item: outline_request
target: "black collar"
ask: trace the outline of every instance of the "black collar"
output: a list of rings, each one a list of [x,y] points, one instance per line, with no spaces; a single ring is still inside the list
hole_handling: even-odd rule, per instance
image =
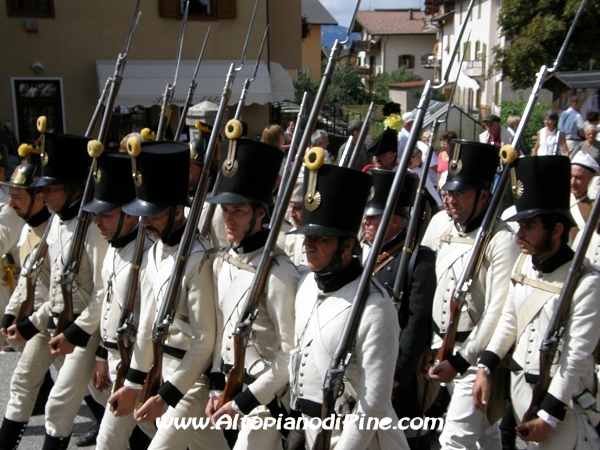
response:
[[[47,210],[48,209],[44,206],[39,212],[29,217],[26,221],[26,222],[31,228],[35,228],[48,220],[51,215],[51,213]]]
[[[480,215],[474,218],[469,222],[467,224],[464,230],[463,229],[463,233],[468,234],[480,227],[483,220],[485,216],[486,210],[484,210]]]
[[[182,237],[185,230],[185,226],[188,220],[184,220],[184,221],[180,227],[171,233],[165,238],[162,239],[163,243],[167,246],[171,247],[177,245],[181,242]]]
[[[323,293],[327,293],[336,291],[353,281],[361,275],[363,271],[363,268],[360,262],[357,258],[352,258],[348,266],[343,268],[338,272],[334,274],[320,275],[314,274],[316,282],[319,288]]]
[[[543,261],[537,261],[535,257],[532,257],[532,261],[534,269],[539,272],[544,273],[551,273],[566,263],[572,260],[574,255],[574,251],[567,245],[563,244],[556,253],[547,259]]]
[[[404,229],[388,242],[384,244],[381,250],[381,253],[386,252],[388,251],[401,242],[405,240],[406,235],[407,231],[405,227]]]
[[[250,253],[255,251],[259,249],[264,246],[266,242],[269,235],[269,229],[263,229],[257,233],[253,235],[244,237],[242,243],[243,245],[233,249],[239,254]]]
[[[110,241],[110,245],[115,248],[119,249],[124,247],[129,243],[135,240],[137,236],[138,230],[138,226],[137,226],[127,235],[119,238],[113,239]]]
[[[81,199],[78,199],[77,201],[67,208],[63,208],[63,210],[62,211],[57,213],[61,221],[68,221],[76,217],[78,214],[80,207],[81,203]]]

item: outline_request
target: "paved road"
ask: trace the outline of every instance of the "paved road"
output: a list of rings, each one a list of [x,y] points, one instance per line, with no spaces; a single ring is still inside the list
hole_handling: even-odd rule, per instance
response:
[[[15,352],[7,353],[0,352],[0,403],[2,410],[2,417],[4,413],[9,397],[9,385],[11,376],[18,359],[18,353]],[[21,450],[38,450],[42,448],[45,434],[44,421],[43,415],[32,417],[26,430],[19,448]],[[78,438],[89,431],[93,426],[93,418],[90,411],[83,402],[77,416],[73,429],[73,435],[68,449],[77,449],[75,442]],[[84,447],[87,449],[94,449],[94,446]],[[57,372],[53,372],[54,378]]]

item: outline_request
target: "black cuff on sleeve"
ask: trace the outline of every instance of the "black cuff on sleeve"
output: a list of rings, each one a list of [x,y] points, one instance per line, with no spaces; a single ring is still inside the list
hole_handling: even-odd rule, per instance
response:
[[[540,409],[542,409],[552,416],[561,421],[565,420],[566,411],[568,406],[548,392],[540,404]]]
[[[0,324],[0,328],[7,328],[11,326],[16,317],[17,316],[15,316],[11,314],[5,314],[1,323]]]
[[[500,357],[491,351],[485,350],[479,360],[479,363],[484,365],[489,368],[490,372],[494,371],[497,366],[499,365],[501,361]]]
[[[220,390],[220,391],[224,390],[226,382],[225,381],[225,376],[223,373],[219,372],[212,372],[209,374],[210,382],[210,389],[213,390]]]
[[[96,351],[96,357],[100,358],[104,360],[107,360],[108,356],[108,352],[106,348],[102,346],[99,346]]]
[[[167,381],[159,388],[157,393],[163,398],[168,405],[174,408],[181,399],[183,398],[184,394],[180,392],[177,388],[168,381]]]
[[[132,383],[136,384],[143,385],[147,375],[147,372],[144,372],[131,368],[130,367],[126,376],[126,380]]]
[[[29,318],[17,323],[17,329],[23,338],[29,340],[33,337],[40,332],[32,323]]]
[[[459,353],[456,353],[456,354],[449,358],[448,361],[454,369],[458,371],[461,375],[465,373],[469,368],[470,366],[469,362],[464,359]]]
[[[236,404],[242,412],[247,416],[253,409],[257,407],[261,404],[256,398],[250,390],[250,389],[246,388],[245,390],[235,396],[233,400],[234,400]]]
[[[86,332],[81,328],[77,324],[73,323],[63,332],[64,336],[70,343],[80,347],[86,347],[91,335]]]

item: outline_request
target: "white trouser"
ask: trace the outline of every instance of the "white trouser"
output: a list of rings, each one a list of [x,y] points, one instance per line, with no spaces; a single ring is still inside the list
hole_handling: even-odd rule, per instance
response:
[[[99,332],[95,332],[90,338],[86,347],[76,346],[73,352],[65,356],[63,364],[47,402],[46,409],[46,421],[45,425],[47,434],[54,437],[66,437],[70,436],[73,424],[84,397],[87,393],[89,383],[95,362],[95,353],[100,340]]]
[[[120,417],[115,417],[111,411],[110,406],[107,402],[109,395],[112,391],[113,387],[103,392],[105,398],[101,404],[105,404],[105,411],[96,442],[96,450],[126,450],[129,446],[129,439],[133,430],[138,425],[147,436],[152,437],[156,434],[156,429],[154,423],[149,422],[139,423],[135,421],[132,414]],[[109,376],[113,384],[116,379],[117,371],[117,366],[120,361],[119,351],[108,348],[108,354]]]
[[[442,449],[463,450],[473,450],[477,448],[488,450],[501,450],[501,437],[498,423],[491,425],[485,415],[475,407],[472,395],[472,391],[476,375],[477,368],[472,365],[463,376],[458,375],[452,383],[448,383],[447,387],[452,396],[447,413],[445,425],[439,440]]]
[[[48,343],[50,339],[50,335],[47,331],[43,331],[32,337],[24,346],[23,350],[12,375],[10,385],[10,398],[6,408],[5,417],[10,420],[17,422],[28,422],[33,411],[39,390],[44,380],[48,368],[52,365],[58,370],[64,361],[64,357],[55,357],[51,355]]]
[[[204,449],[225,450],[229,449],[222,431],[208,428],[195,430],[193,426],[189,426],[185,429],[177,429],[173,426],[166,428],[160,426],[157,431],[148,450],[184,450],[188,448],[192,450],[200,450]],[[188,391],[174,408],[169,407],[160,419],[167,422],[173,419],[201,417],[206,417],[205,410],[209,396],[209,378],[203,375]],[[165,354],[163,360],[163,379],[167,380],[179,366],[181,360]]]

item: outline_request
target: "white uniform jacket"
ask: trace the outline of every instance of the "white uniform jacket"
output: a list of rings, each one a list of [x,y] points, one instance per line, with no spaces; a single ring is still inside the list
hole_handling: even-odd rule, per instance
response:
[[[117,331],[123,309],[127,307],[128,298],[126,298],[131,265],[134,257],[138,228],[136,227],[131,234],[111,244],[106,254],[102,270],[102,276],[104,288],[104,300],[102,304],[102,310],[100,326],[101,339],[97,355],[100,359],[107,359],[107,352],[111,352],[116,358],[120,360],[117,344]],[[139,325],[140,307],[140,289],[138,289],[134,307],[133,329],[137,330]],[[144,254],[152,246],[152,242],[149,238],[145,238],[144,247]]]
[[[175,407],[179,401],[187,392],[207,371],[210,365],[215,342],[216,324],[214,306],[211,265],[211,245],[202,237],[197,235],[187,260],[182,285],[176,308],[175,318],[168,331],[168,339],[164,347],[164,353],[181,360],[179,366],[157,391],[170,406]],[[144,256],[140,280],[141,296],[141,312],[139,329],[130,368],[124,386],[140,390],[153,361],[152,336],[153,327],[165,295],[180,243],[170,246],[159,239]]]
[[[559,305],[559,291],[566,277],[571,260],[549,273],[538,272],[533,266],[531,257],[523,255],[516,265],[507,300],[497,327],[480,361],[491,369],[506,355],[512,345],[516,344],[510,367],[512,373],[512,401],[516,416],[521,418],[530,405],[532,388],[539,371],[539,350],[544,339],[550,322]],[[558,420],[564,420],[567,409],[573,407],[574,397],[586,388],[593,392],[597,389],[594,378],[594,363],[592,354],[600,338],[600,316],[598,312],[598,295],[600,283],[600,273],[585,259],[583,271],[572,298],[562,339],[558,349],[556,363],[552,365],[550,386],[541,406],[542,410]],[[532,286],[531,281],[544,283],[545,289]],[[559,289],[552,293],[547,287],[551,284]]]
[[[102,237],[96,225],[90,224],[87,230],[81,259],[79,263],[79,271],[73,283],[73,309],[77,319],[64,332],[65,337],[72,343],[78,346],[85,347],[91,335],[98,330],[101,312],[101,303],[103,298],[102,267],[108,244]],[[24,337],[29,338],[37,332],[53,327],[54,322],[63,309],[64,303],[60,282],[60,277],[71,246],[72,238],[77,220],[76,215],[79,208],[79,202],[71,207],[69,217],[74,217],[63,221],[57,214],[52,219],[51,228],[47,238],[48,246],[47,256],[50,266],[50,286],[49,299],[30,317],[29,322],[24,328],[26,333]],[[54,319],[51,323],[50,318]]]
[[[472,282],[466,303],[460,314],[457,337],[457,353],[448,360],[455,369],[462,373],[476,364],[478,358],[486,347],[493,333],[502,311],[508,290],[508,283],[513,265],[519,254],[512,229],[505,222],[497,221],[494,225],[491,238],[485,250],[481,265]],[[466,233],[460,232],[452,221],[438,239],[436,265],[437,285],[433,307],[434,330],[440,335],[444,334],[449,321],[451,297],[471,252],[473,243],[479,228]]]
[[[23,276],[32,262],[29,255],[36,249],[48,223],[45,219],[41,224],[37,224],[33,227],[27,224],[22,228],[20,238],[18,244],[19,253],[22,266],[21,276],[18,277],[16,287],[4,312],[3,326],[10,326],[19,313],[22,302],[26,301],[27,291],[27,279]],[[48,298],[49,274],[49,267],[48,258],[45,257],[41,266],[36,281],[34,300],[34,311],[38,310]]]
[[[390,430],[360,430],[357,423],[345,427],[334,447],[345,450],[374,449],[408,449],[403,431],[391,429],[397,425],[397,419],[391,401],[393,379],[398,351],[399,329],[396,309],[382,286],[375,280],[371,283],[369,297],[361,319],[352,352],[352,358],[345,374],[345,392],[336,405],[336,412],[343,410],[341,403],[351,400],[357,402],[351,413],[366,416],[365,421],[369,418],[392,418]],[[358,288],[360,276],[336,291],[324,293],[318,287],[314,274],[310,272],[304,275],[300,282],[296,299],[295,348],[290,369],[290,382],[293,400],[296,395],[298,400],[294,406],[308,417],[316,415],[309,412],[310,405],[318,412],[323,398],[323,382],[345,325],[352,301]],[[315,433],[307,433],[307,448],[312,448]]]
[[[276,247],[276,255],[272,263],[258,307],[258,315],[252,326],[252,330],[245,357],[245,367],[247,374],[255,380],[241,393],[234,397],[235,403],[244,414],[249,414],[254,408],[271,403],[277,394],[282,395],[288,382],[288,372],[289,354],[293,347],[294,325],[294,300],[299,277],[298,271],[281,249]],[[217,257],[214,264],[215,282],[218,292],[217,316],[218,330],[212,370],[217,373],[222,369],[225,374],[234,362],[233,334],[243,309],[263,248],[251,252],[238,253],[231,248]],[[222,389],[219,375],[213,375],[213,388]]]
[[[20,264],[19,253],[17,245],[23,228],[25,224],[24,220],[16,214],[13,208],[8,205],[8,188],[5,186],[0,186],[0,257],[8,253],[14,258],[17,270]],[[9,302],[12,293],[6,277],[6,273],[0,261],[0,308],[2,308],[0,315]]]

